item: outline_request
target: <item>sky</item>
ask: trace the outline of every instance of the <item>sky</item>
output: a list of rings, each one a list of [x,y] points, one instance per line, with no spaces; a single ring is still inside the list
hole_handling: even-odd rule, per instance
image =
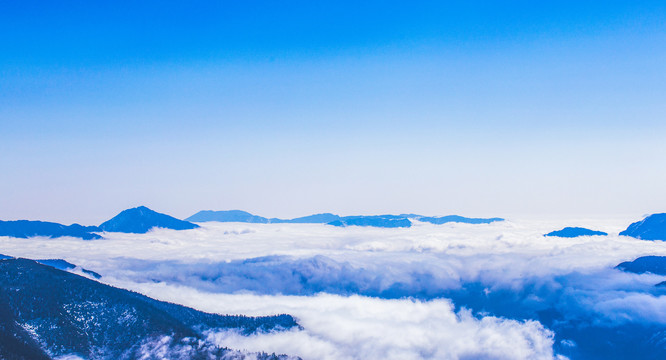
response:
[[[666,170],[662,163],[666,152],[666,4],[660,1],[562,1],[549,3],[529,1],[455,1],[366,2],[332,1],[156,2],[0,2],[0,207],[0,220],[25,219],[98,224],[128,207],[143,205],[182,218],[201,210],[243,209],[266,217],[295,217],[324,211],[341,214],[422,213],[427,215],[510,216],[635,216],[664,211]]]

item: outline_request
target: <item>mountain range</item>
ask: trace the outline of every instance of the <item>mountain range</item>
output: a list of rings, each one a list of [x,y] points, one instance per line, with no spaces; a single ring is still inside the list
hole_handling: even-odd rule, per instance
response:
[[[439,217],[430,217],[414,214],[386,215],[373,215],[341,216],[329,213],[316,214],[292,219],[267,218],[239,210],[229,210],[221,211],[203,210],[185,219],[186,221],[199,222],[208,222],[212,221],[221,222],[268,223],[299,223],[326,224],[336,226],[366,226],[391,228],[398,227],[410,227],[413,220],[435,224],[441,224],[453,222],[476,224],[485,224],[505,220],[501,218],[469,218],[456,215],[452,215]]]
[[[200,211],[184,220],[154,211],[144,206],[139,206],[121,212],[111,219],[97,226],[83,226],[78,224],[66,225],[49,222],[24,220],[12,221],[0,221],[0,236],[8,236],[18,238],[25,238],[40,236],[53,238],[65,236],[76,237],[86,240],[103,239],[99,232],[145,233],[154,228],[163,228],[177,230],[195,229],[199,227],[195,222],[210,222],[275,223],[326,224],[336,226],[365,226],[391,228],[412,227],[413,221],[426,222],[438,225],[450,223],[487,224],[505,220],[501,218],[471,218],[455,215],[433,217],[414,214],[341,216],[329,213],[324,213],[289,219],[267,218],[239,210],[214,211],[210,210]],[[619,234],[645,240],[666,240],[666,213],[649,215],[642,220],[632,224]],[[597,235],[607,235],[607,233],[579,227],[567,227],[544,235],[545,236],[571,237]]]

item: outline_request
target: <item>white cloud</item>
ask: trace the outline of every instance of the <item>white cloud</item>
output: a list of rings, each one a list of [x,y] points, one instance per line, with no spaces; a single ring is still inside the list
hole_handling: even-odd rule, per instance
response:
[[[392,300],[354,296],[347,297],[327,294],[312,296],[261,296],[249,294],[211,294],[185,287],[163,284],[146,283],[142,284],[122,284],[157,298],[167,299],[213,312],[259,315],[289,313],[296,316],[303,329],[286,332],[242,336],[233,332],[211,332],[208,337],[216,344],[242,350],[275,352],[301,356],[305,359],[473,359],[485,358],[498,359],[553,359],[553,334],[536,321],[519,321],[490,317],[476,318],[467,311],[455,312],[449,300],[441,299],[422,302],[408,299]]]

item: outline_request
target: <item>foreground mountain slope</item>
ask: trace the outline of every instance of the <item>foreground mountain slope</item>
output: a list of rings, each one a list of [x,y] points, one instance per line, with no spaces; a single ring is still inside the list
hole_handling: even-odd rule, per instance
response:
[[[40,344],[36,341],[28,331],[15,322],[13,315],[6,304],[2,303],[2,299],[0,299],[0,359],[13,359],[49,360],[50,356],[42,349]]]
[[[39,236],[54,238],[67,236],[80,238],[86,240],[99,239],[103,238],[99,235],[92,232],[101,231],[99,228],[92,226],[83,226],[76,224],[69,225],[69,226],[51,222],[23,220],[13,221],[4,221],[0,220],[0,236],[8,236],[18,238],[27,238]]]
[[[155,227],[177,230],[182,230],[198,228],[199,226],[186,221],[180,220],[168,215],[156,212],[144,206],[134,208],[123,211],[113,218],[101,224],[99,228],[104,231],[111,232],[138,233],[145,233]]]
[[[232,350],[218,348],[204,342],[203,331],[215,329],[234,329],[246,335],[258,331],[282,330],[298,326],[293,318],[287,315],[264,317],[226,316],[205,313],[179,305],[158,301],[136,293],[112,287],[26,259],[0,260],[0,336],[7,339],[2,341],[6,353],[0,353],[0,358],[31,358],[18,356],[10,349],[18,349],[24,352],[42,350],[53,356],[73,354],[88,359],[134,359],[150,353],[154,343],[167,344],[168,358],[218,358],[235,354]],[[12,342],[26,346],[11,346],[8,351],[5,347]],[[41,347],[35,348],[35,341]]]

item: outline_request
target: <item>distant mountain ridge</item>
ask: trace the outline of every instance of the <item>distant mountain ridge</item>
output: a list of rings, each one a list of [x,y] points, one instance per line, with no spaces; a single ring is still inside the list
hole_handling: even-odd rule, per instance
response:
[[[50,222],[24,220],[10,221],[4,221],[0,220],[0,236],[8,236],[18,238],[28,238],[38,236],[53,238],[68,236],[79,238],[86,240],[101,239],[100,235],[93,233],[101,231],[98,227],[92,226],[83,226],[78,224],[66,225]]]
[[[119,289],[27,259],[0,260],[0,359],[48,359],[52,356],[76,355],[88,359],[138,359],[159,340],[168,339],[160,344],[160,358],[179,359],[246,359],[245,353],[218,347],[206,342],[204,334],[207,330],[222,329],[234,329],[240,333],[248,335],[257,332],[280,331],[298,327],[296,321],[289,315],[254,317],[220,315],[205,313],[179,305],[158,301],[130,291]],[[286,356],[258,354],[257,359],[286,359]]]
[[[457,215],[451,215],[439,217],[429,217],[415,214],[385,215],[367,215],[341,216],[330,213],[324,213],[311,215],[292,219],[268,218],[256,215],[240,210],[229,210],[221,211],[203,210],[185,219],[186,221],[201,222],[208,222],[212,221],[221,222],[230,222],[261,223],[265,224],[272,223],[295,223],[326,224],[336,226],[361,226],[384,227],[388,228],[409,227],[412,225],[412,220],[431,223],[436,225],[453,222],[473,224],[487,224],[498,221],[505,221],[501,218],[469,218]]]
[[[573,238],[583,236],[604,236],[609,235],[605,232],[592,230],[586,228],[578,227],[566,227],[562,229],[550,232],[551,233],[544,234],[544,236],[549,237],[556,237]]]
[[[199,226],[190,222],[178,219],[168,215],[156,212],[144,206],[140,206],[135,208],[124,210],[113,218],[101,224],[99,228],[104,231],[111,232],[138,233],[145,233],[155,227],[177,230],[184,230],[198,228]]]
[[[666,256],[643,256],[631,261],[624,262],[617,265],[616,268],[623,271],[640,274],[646,273],[650,273],[658,275],[666,275]]]
[[[321,214],[316,214],[297,218],[291,219],[283,219],[273,218],[269,219],[269,223],[321,223],[321,224],[325,223],[329,223],[340,219],[340,216],[329,213],[323,213]]]
[[[338,220],[329,223],[327,224],[340,227],[353,226],[366,226],[388,228],[404,228],[412,226],[412,222],[407,218],[394,215],[378,215],[376,216],[353,216],[343,217]]]
[[[646,217],[642,220],[631,224],[627,229],[619,233],[619,235],[629,236],[643,240],[662,240],[666,241],[666,213],[659,213],[657,214],[653,214]]]
[[[208,222],[212,221],[223,222],[234,222],[257,223],[268,223],[269,219],[249,213],[244,211],[238,210],[215,211],[209,210],[203,210],[185,219],[185,221],[200,222]]]
[[[225,210],[221,211],[203,210],[185,219],[186,221],[199,222],[212,222],[210,221],[223,222],[265,223],[326,223],[340,219],[340,216],[328,213],[318,214],[291,219],[268,218],[252,214],[248,212],[240,210]]]
[[[452,222],[474,224],[488,224],[493,222],[504,221],[504,219],[496,217],[494,218],[469,218],[457,215],[451,215],[439,217],[429,217],[414,215],[413,218],[419,221],[432,223],[437,225]]]

